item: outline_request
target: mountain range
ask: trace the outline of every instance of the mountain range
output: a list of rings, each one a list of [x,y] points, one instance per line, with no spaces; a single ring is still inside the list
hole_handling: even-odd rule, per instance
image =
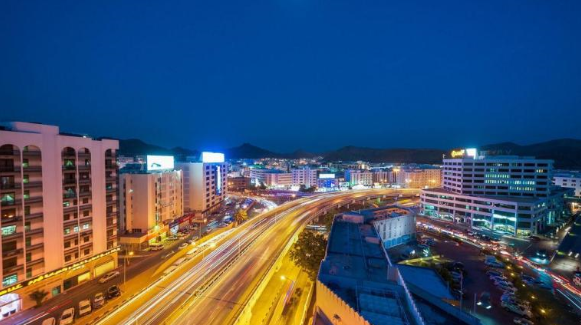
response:
[[[320,153],[316,153],[299,150],[289,153],[280,153],[261,148],[248,143],[224,150],[226,157],[232,159],[287,158],[291,159],[304,158],[311,158],[320,156],[327,161],[356,161],[406,163],[437,164],[441,163],[443,155],[448,155],[451,150],[423,148],[419,149],[401,148],[392,148],[388,149],[347,146],[331,151]],[[575,139],[559,139],[528,145],[521,145],[509,142],[480,146],[479,150],[483,150],[497,154],[527,156],[534,156],[538,158],[555,160],[555,167],[565,169],[581,168],[581,140]],[[200,151],[177,147],[169,149],[149,144],[137,139],[120,140],[120,154],[128,156],[152,154],[173,155],[179,158],[198,155]]]

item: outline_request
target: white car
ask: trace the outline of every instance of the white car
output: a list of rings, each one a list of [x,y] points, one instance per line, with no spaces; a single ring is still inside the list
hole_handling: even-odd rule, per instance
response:
[[[179,248],[180,250],[186,248],[188,245],[188,243],[183,243],[179,245]]]
[[[501,306],[507,310],[517,314],[528,318],[532,318],[532,312],[529,310],[522,307],[518,305],[513,304],[504,302],[501,302]]]
[[[100,279],[99,278],[99,283],[103,283],[107,282],[116,277],[120,275],[120,272],[116,271],[113,271],[108,273]]]
[[[79,310],[78,317],[81,317],[89,314],[93,311],[92,310],[90,299],[86,299],[79,302]]]
[[[65,310],[64,310],[60,318],[59,325],[64,325],[73,324],[74,320],[75,310],[74,308],[69,308]]]
[[[56,319],[53,317],[49,317],[51,318],[48,318],[44,320],[43,321],[41,325],[56,325]]]
[[[95,294],[93,302],[93,308],[98,309],[96,308],[101,308],[104,304],[105,303],[105,299],[103,293],[100,292]]]

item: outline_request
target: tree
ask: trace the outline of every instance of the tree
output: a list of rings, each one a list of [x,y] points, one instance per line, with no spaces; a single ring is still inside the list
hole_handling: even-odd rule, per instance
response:
[[[323,235],[315,233],[311,231],[305,230],[299,236],[298,240],[293,246],[290,252],[290,257],[293,262],[307,273],[312,280],[315,280],[322,260],[324,259],[326,251],[327,240]]]
[[[38,290],[31,292],[29,295],[30,298],[35,301],[36,305],[36,307],[40,307],[42,304],[44,299],[48,294],[49,293],[44,290]]]
[[[247,211],[244,209],[240,209],[236,212],[235,216],[235,220],[237,224],[238,225],[242,223],[247,220]]]

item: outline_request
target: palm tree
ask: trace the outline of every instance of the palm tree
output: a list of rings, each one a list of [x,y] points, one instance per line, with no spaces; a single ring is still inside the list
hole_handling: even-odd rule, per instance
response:
[[[36,290],[29,294],[29,297],[36,302],[36,307],[40,307],[42,304],[44,299],[48,294],[49,293],[44,290]]]
[[[236,213],[235,215],[235,219],[237,226],[245,221],[246,221],[247,217],[247,211],[243,209],[239,209]]]

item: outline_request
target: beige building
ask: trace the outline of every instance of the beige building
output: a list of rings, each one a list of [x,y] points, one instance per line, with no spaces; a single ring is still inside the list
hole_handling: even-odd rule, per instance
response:
[[[147,247],[149,242],[157,241],[166,236],[169,223],[183,215],[183,185],[182,170],[168,170],[160,171],[136,173],[125,173],[120,176],[120,201],[121,219],[120,228],[122,232],[120,243],[124,246],[128,246],[132,251]]]
[[[396,175],[396,182],[401,185],[410,188],[433,188],[441,186],[442,171],[438,168],[403,168],[396,171],[394,168],[394,172]]]
[[[227,180],[228,166],[223,160],[220,162],[190,162],[178,163],[177,167],[183,172],[184,211],[188,212],[194,212],[200,215],[206,215],[217,209],[225,199],[227,194]]]
[[[118,147],[118,141],[109,139],[95,139],[85,136],[59,133],[59,127],[32,123],[13,122],[0,125],[0,206],[2,238],[0,277],[2,281],[0,296],[1,319],[35,305],[28,296],[33,291],[46,290],[51,298],[83,282],[99,276],[117,267],[117,215],[118,211],[116,151]]]

